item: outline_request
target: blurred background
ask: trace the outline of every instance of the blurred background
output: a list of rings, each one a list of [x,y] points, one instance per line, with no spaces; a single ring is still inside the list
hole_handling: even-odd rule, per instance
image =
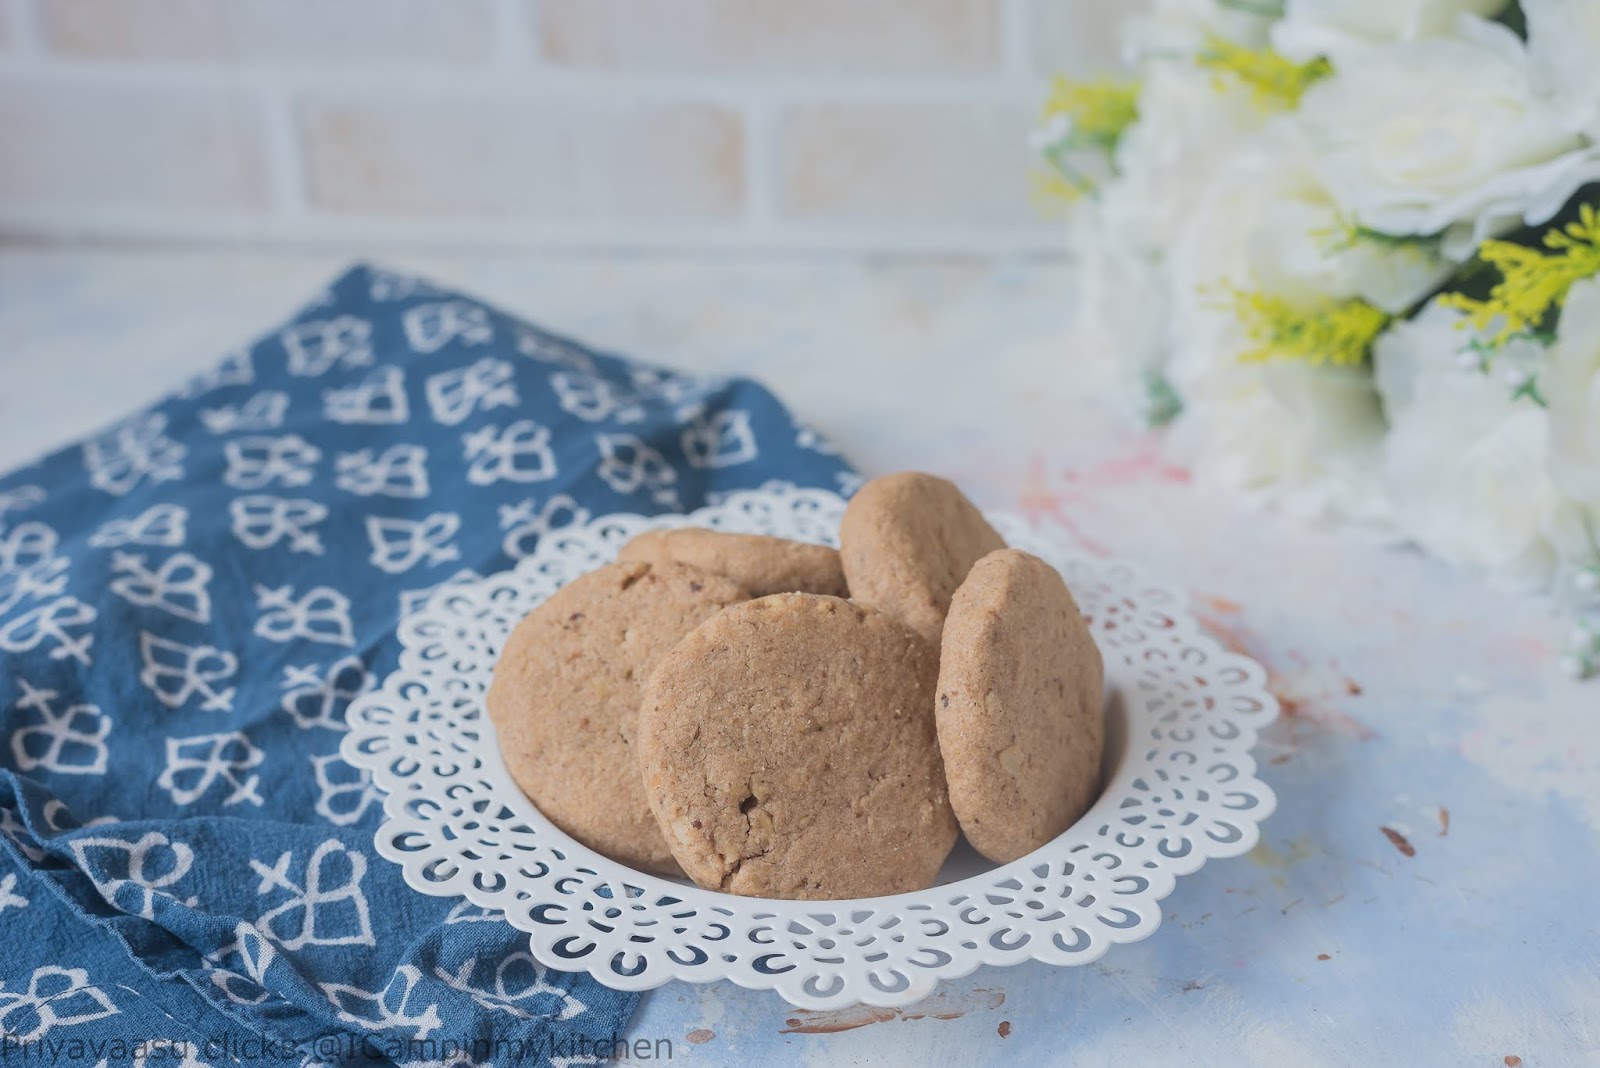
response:
[[[1560,680],[1553,668],[1573,626],[1548,603],[1495,590],[1434,558],[1240,503],[1237,483],[1342,502],[1379,489],[1387,426],[1342,414],[1379,409],[1372,372],[1241,361],[1242,332],[1209,301],[1189,301],[1187,329],[1164,304],[1196,292],[1163,267],[1179,230],[1198,233],[1183,278],[1232,272],[1257,233],[1307,238],[1304,189],[1278,180],[1275,200],[1224,166],[1254,129],[1298,105],[1306,67],[1236,51],[1230,82],[1182,51],[1156,53],[1167,68],[1141,151],[1155,189],[1126,188],[1122,208],[1162,207],[1159,239],[1138,244],[1106,225],[1075,261],[1065,223],[1034,202],[1030,140],[1053,73],[1086,80],[1118,68],[1117,24],[1150,5],[1142,0],[0,0],[0,472],[102,429],[284,321],[356,258],[421,275],[596,347],[692,373],[757,377],[865,475],[916,467],[955,479],[982,507],[1022,515],[1087,553],[1136,559],[1189,594],[1196,616],[1221,642],[1261,662],[1284,710],[1259,754],[1281,804],[1251,860],[1206,867],[1166,901],[1164,931],[1089,968],[982,970],[948,989],[978,1008],[809,1035],[766,993],[678,984],[647,1000],[634,1033],[684,1035],[707,1063],[767,1063],[791,1049],[822,1063],[979,1063],[1003,1049],[1017,1063],[1214,1063],[1596,1064],[1600,1018],[1590,901],[1600,860],[1600,760],[1594,687]],[[1473,379],[1436,390],[1404,436],[1423,455],[1410,469],[1440,533],[1509,559],[1546,550],[1543,421],[1532,399],[1426,336],[1407,357]],[[1549,117],[1481,63],[1482,49],[1391,83],[1358,75],[1336,131],[1394,115],[1384,152],[1405,156],[1415,128],[1434,131],[1414,168],[1430,195],[1528,164],[1519,124]],[[1350,23],[1373,38],[1448,30],[1458,9],[1506,7],[1495,0],[1315,0],[1291,5],[1305,22]],[[1265,46],[1273,0],[1164,0],[1165,15]],[[1197,351],[1196,434],[1164,436],[1147,428],[1177,395],[1158,373],[1175,338]],[[1269,241],[1261,294],[1275,295],[1290,262],[1330,286],[1345,278],[1296,243]],[[1544,136],[1546,151],[1600,167],[1600,125],[1590,138]],[[1555,30],[1581,92],[1600,46]],[[1586,18],[1600,0],[1523,5]],[[1498,859],[1512,840],[1542,878]],[[1270,152],[1254,175],[1295,175]],[[1213,186],[1230,194],[1216,213],[1197,207]]]
[[[1027,136],[1051,72],[1087,76],[1116,63],[1113,22],[1134,6],[1109,0],[722,0],[228,0],[0,0],[0,236],[16,240],[344,247],[352,244],[508,248],[1051,252],[1061,249],[1060,227],[1040,217],[1029,197]]]

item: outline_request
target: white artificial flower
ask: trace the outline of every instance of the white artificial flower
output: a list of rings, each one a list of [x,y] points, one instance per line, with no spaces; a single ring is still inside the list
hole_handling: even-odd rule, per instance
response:
[[[1249,234],[1250,264],[1258,289],[1268,289],[1279,296],[1309,300],[1359,298],[1393,315],[1408,309],[1452,274],[1459,264],[1443,255],[1436,240],[1390,241],[1354,230],[1324,186],[1313,175],[1291,137],[1262,139],[1254,156],[1242,155],[1240,171],[1254,169],[1258,177],[1253,191],[1257,217]]]
[[[1578,532],[1586,520],[1582,511],[1556,484],[1548,471],[1548,413],[1533,400],[1519,396],[1500,378],[1465,365],[1459,357],[1475,336],[1459,327],[1462,314],[1433,302],[1411,321],[1395,325],[1375,345],[1376,376],[1390,426],[1384,449],[1384,478],[1399,528],[1425,550],[1443,559],[1523,586],[1546,587],[1564,558],[1592,554],[1593,546]]]
[[[1296,360],[1254,364],[1237,363],[1219,370],[1184,393],[1184,407],[1170,439],[1175,451],[1193,462],[1198,483],[1228,489],[1250,504],[1269,505],[1308,520],[1341,520],[1382,534],[1389,530],[1389,515],[1379,476],[1384,422],[1370,374],[1363,368],[1316,366]]]
[[[1085,204],[1074,216],[1069,236],[1069,251],[1076,267],[1075,282],[1076,313],[1073,322],[1074,347],[1087,361],[1100,366],[1111,365],[1116,376],[1126,382],[1158,372],[1165,359],[1166,295],[1157,259],[1137,249],[1109,226],[1096,204]]]
[[[1562,306],[1555,339],[1541,383],[1549,407],[1550,463],[1553,476],[1565,493],[1586,504],[1600,507],[1600,279],[1593,278],[1575,283]]]
[[[1202,189],[1165,261],[1172,302],[1172,315],[1169,323],[1170,377],[1186,401],[1208,378],[1238,366],[1240,357],[1249,347],[1248,339],[1230,305],[1229,296],[1234,289],[1253,290],[1258,284],[1253,253],[1264,247],[1260,226],[1266,202],[1282,194],[1281,180],[1290,170],[1277,165],[1286,158],[1256,142],[1239,150]],[[1278,235],[1287,242],[1291,235]]]
[[[1374,45],[1450,35],[1456,28],[1460,14],[1492,16],[1505,7],[1509,0],[1286,0],[1283,17],[1271,27],[1271,41],[1275,51],[1302,63],[1324,55],[1336,63]]]
[[[1446,254],[1461,258],[1485,237],[1521,220],[1535,226],[1556,213],[1579,186],[1600,176],[1600,153],[1563,125],[1532,86],[1527,53],[1521,41],[1506,27],[1463,15],[1460,36],[1377,46],[1355,55],[1307,91],[1295,119],[1305,139],[1312,168],[1348,216],[1362,226],[1390,235],[1446,234]]]
[[[1273,16],[1216,0],[1155,0],[1147,13],[1124,20],[1122,28],[1124,58],[1131,63],[1192,55],[1203,48],[1213,36],[1250,49],[1266,47]]]
[[[1170,375],[1186,406],[1175,429],[1174,444],[1193,457],[1197,476],[1261,503],[1270,503],[1307,518],[1337,518],[1382,529],[1386,520],[1386,504],[1378,475],[1384,424],[1370,373],[1364,369],[1317,365],[1292,360],[1246,364],[1240,357],[1253,346],[1228,297],[1235,288],[1313,304],[1358,295],[1360,279],[1353,277],[1348,254],[1331,246],[1337,211],[1297,160],[1292,140],[1278,127],[1253,140],[1213,177],[1166,260],[1173,310],[1169,331]]]
[[[1167,257],[1174,309],[1171,344],[1174,355],[1173,378],[1182,390],[1217,366],[1235,363],[1249,346],[1225,297],[1232,291],[1260,292],[1307,306],[1357,297],[1393,314],[1405,310],[1437,286],[1455,267],[1426,242],[1384,242],[1349,233],[1338,206],[1308,168],[1293,127],[1280,118],[1242,145],[1208,182]]]
[[[1108,225],[1144,251],[1160,255],[1170,246],[1183,222],[1192,215],[1207,180],[1250,132],[1262,126],[1263,116],[1247,93],[1219,87],[1212,75],[1184,63],[1152,64],[1140,89],[1138,121],[1121,136],[1116,153],[1117,179],[1101,191],[1101,203]]]
[[[1581,131],[1592,139],[1600,139],[1600,4],[1592,0],[1522,0],[1535,86],[1553,102],[1559,116],[1570,128]]]
[[[1578,613],[1590,615],[1594,623],[1600,623],[1600,505],[1585,505],[1568,499],[1558,511],[1550,526],[1549,535],[1557,557],[1557,569],[1554,576],[1554,590],[1559,604]]]
[[[1070,174],[1069,185],[1093,189],[1103,187],[1115,177],[1111,172],[1111,160],[1103,147],[1098,143],[1081,141],[1076,138],[1072,117],[1064,113],[1057,113],[1044,123],[1030,131],[1029,142],[1034,153],[1048,160],[1050,167],[1060,171],[1064,180]]]

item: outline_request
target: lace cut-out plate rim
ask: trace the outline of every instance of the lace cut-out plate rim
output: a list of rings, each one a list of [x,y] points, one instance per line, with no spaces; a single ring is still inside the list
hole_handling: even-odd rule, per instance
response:
[[[941,980],[962,977],[980,966],[1039,960],[1062,965],[1090,964],[1113,946],[1152,935],[1177,878],[1253,847],[1276,801],[1250,754],[1258,732],[1278,714],[1262,668],[1203,634],[1181,595],[1125,561],[1083,558],[1018,519],[991,517],[1011,544],[1047,559],[1066,577],[1106,658],[1112,735],[1121,737],[1103,792],[1089,812],[1055,841],[1011,864],[969,873],[919,893],[849,901],[796,901],[737,897],[638,873],[583,847],[549,824],[509,779],[481,705],[499,646],[519,618],[566,581],[613,558],[623,542],[644,529],[690,524],[833,544],[845,502],[832,492],[779,485],[735,493],[690,515],[612,515],[550,531],[516,567],[490,576],[449,582],[400,623],[401,662],[381,687],[352,703],[342,754],[385,792],[384,821],[374,835],[379,854],[401,865],[408,885],[430,895],[462,897],[529,933],[532,954],[544,967],[584,971],[616,989],[644,990],[674,979],[773,989],[798,1008],[832,1008],[857,1002],[896,1008],[924,998]]]

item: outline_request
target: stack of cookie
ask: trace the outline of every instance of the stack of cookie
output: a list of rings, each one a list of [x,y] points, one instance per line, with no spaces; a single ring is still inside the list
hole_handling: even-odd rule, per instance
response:
[[[569,583],[519,623],[502,651],[486,701],[509,771],[545,816],[577,840],[623,863],[740,895],[831,900],[907,892],[932,885],[959,832],[987,859],[1007,863],[1052,840],[1081,815],[1095,797],[1103,739],[1101,658],[1066,586],[1053,567],[1006,544],[953,483],[908,471],[868,482],[849,503],[840,530],[841,551],[769,537],[684,528],[647,532],[625,545],[617,560]]]

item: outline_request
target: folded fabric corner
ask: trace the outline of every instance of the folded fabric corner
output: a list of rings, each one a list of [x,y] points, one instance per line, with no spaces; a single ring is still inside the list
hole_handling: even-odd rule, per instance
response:
[[[290,321],[146,409],[0,480],[0,708],[8,744],[0,752],[0,997],[0,1043],[91,1039],[183,1043],[199,1065],[239,1059],[237,1043],[269,1041],[286,1064],[485,1060],[487,1038],[526,1063],[549,1063],[623,1034],[636,997],[541,967],[503,916],[414,892],[372,848],[382,803],[368,779],[338,757],[346,707],[393,666],[399,616],[441,583],[511,567],[551,531],[607,513],[680,511],[775,481],[848,492],[856,478],[830,447],[753,381],[685,374],[596,351],[417,277],[363,264],[346,271]]]

